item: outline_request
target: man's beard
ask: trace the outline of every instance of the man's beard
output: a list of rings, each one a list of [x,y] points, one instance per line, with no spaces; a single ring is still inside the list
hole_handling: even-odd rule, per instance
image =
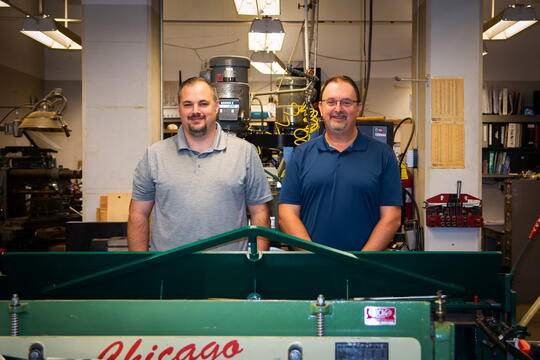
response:
[[[347,126],[347,123],[340,123],[336,124],[332,122],[332,117],[340,117],[341,114],[341,116],[346,118],[346,115],[344,115],[340,113],[336,114],[332,114],[330,117],[329,126],[333,131],[340,132],[345,130]]]
[[[188,120],[188,122],[187,127],[190,134],[191,135],[195,137],[202,137],[206,135],[208,130],[206,122],[204,122],[204,126],[201,128],[196,129],[192,127]],[[187,118],[189,120],[196,118],[199,119],[203,117],[199,114],[195,114]]]

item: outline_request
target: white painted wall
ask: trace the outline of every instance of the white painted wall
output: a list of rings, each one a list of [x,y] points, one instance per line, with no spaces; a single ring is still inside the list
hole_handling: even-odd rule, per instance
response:
[[[477,197],[481,197],[481,151],[479,142],[480,138],[480,93],[482,77],[481,66],[481,29],[482,17],[480,1],[460,0],[450,2],[443,0],[426,1],[426,17],[420,21],[425,21],[426,31],[425,41],[421,45],[425,52],[425,64],[424,74],[419,74],[419,78],[428,73],[433,77],[464,77],[464,113],[465,137],[464,141],[465,165],[463,169],[431,169],[431,90],[426,84],[424,89],[425,101],[420,111],[424,112],[421,136],[423,136],[422,173],[424,186],[419,197],[426,199],[441,193],[455,193],[457,181],[462,180],[462,193],[467,193]],[[471,251],[480,250],[480,228],[435,228],[425,227],[425,250],[435,250],[448,251],[467,250]]]
[[[84,0],[83,4],[85,17],[84,26],[82,81],[83,85],[83,191],[84,221],[93,221],[96,217],[96,210],[99,206],[99,197],[108,193],[130,192],[133,172],[146,147],[156,140],[160,123],[159,97],[161,96],[159,86],[159,57],[159,15],[152,7],[152,1],[143,0],[130,2],[120,0],[116,1]]]

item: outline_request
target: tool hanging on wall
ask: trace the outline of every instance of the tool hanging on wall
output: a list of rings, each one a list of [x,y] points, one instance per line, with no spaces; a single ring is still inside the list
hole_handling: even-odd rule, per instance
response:
[[[482,206],[482,200],[471,195],[461,193],[461,179],[457,183],[457,193],[453,194],[449,193],[442,193],[427,199],[425,202],[426,214],[426,224],[430,227],[483,227]]]

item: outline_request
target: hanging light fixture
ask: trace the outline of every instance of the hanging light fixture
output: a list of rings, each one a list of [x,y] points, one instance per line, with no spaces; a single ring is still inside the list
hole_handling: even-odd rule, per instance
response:
[[[249,50],[254,51],[280,51],[283,45],[285,35],[283,27],[279,19],[273,19],[269,17],[263,17],[260,19],[254,19],[251,26],[248,36]]]
[[[41,17],[35,17],[29,16],[25,18],[21,32],[22,33],[51,48],[56,49],[81,50],[82,46],[81,38],[76,34],[58,22],[47,16]]]
[[[506,8],[496,16],[492,18],[483,25],[483,40],[505,40],[536,23],[538,20],[534,9],[531,5],[515,4]]]
[[[274,53],[270,52],[253,52],[250,60],[253,67],[263,74],[276,74],[283,75],[287,73],[286,67],[283,63]]]
[[[0,1],[0,7],[8,7],[11,6],[7,3],[3,1]]]
[[[280,15],[280,0],[234,0],[235,5],[238,15],[256,15],[275,16]]]
[[[55,88],[41,100],[33,106],[32,111],[23,118],[19,126],[19,130],[30,130],[44,132],[64,132],[68,138],[70,136],[69,132],[71,131],[66,123],[62,120],[62,114],[67,104],[67,100],[63,94],[63,90],[60,88]]]

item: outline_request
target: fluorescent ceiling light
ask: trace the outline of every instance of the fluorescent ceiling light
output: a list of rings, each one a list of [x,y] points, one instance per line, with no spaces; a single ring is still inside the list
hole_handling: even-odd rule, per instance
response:
[[[504,40],[509,38],[519,32],[534,24],[538,21],[534,8],[530,5],[516,4],[508,7],[496,16],[485,23],[483,27],[483,40]]]
[[[0,7],[9,7],[11,6],[7,3],[3,1],[0,1]]]
[[[239,15],[253,15],[260,16],[258,15],[275,16],[280,15],[280,0],[234,0],[235,6],[237,11]]]
[[[48,17],[41,18],[27,17],[23,24],[22,33],[47,46],[54,49],[59,49],[80,50],[82,49],[80,37],[59,23]]]
[[[280,20],[267,17],[253,20],[248,36],[249,50],[254,51],[280,51],[283,45],[285,35],[283,27]]]
[[[251,57],[251,65],[255,68],[260,72],[264,74],[276,74],[283,75],[287,73],[285,65],[281,61],[274,53],[268,52],[254,52]]]

